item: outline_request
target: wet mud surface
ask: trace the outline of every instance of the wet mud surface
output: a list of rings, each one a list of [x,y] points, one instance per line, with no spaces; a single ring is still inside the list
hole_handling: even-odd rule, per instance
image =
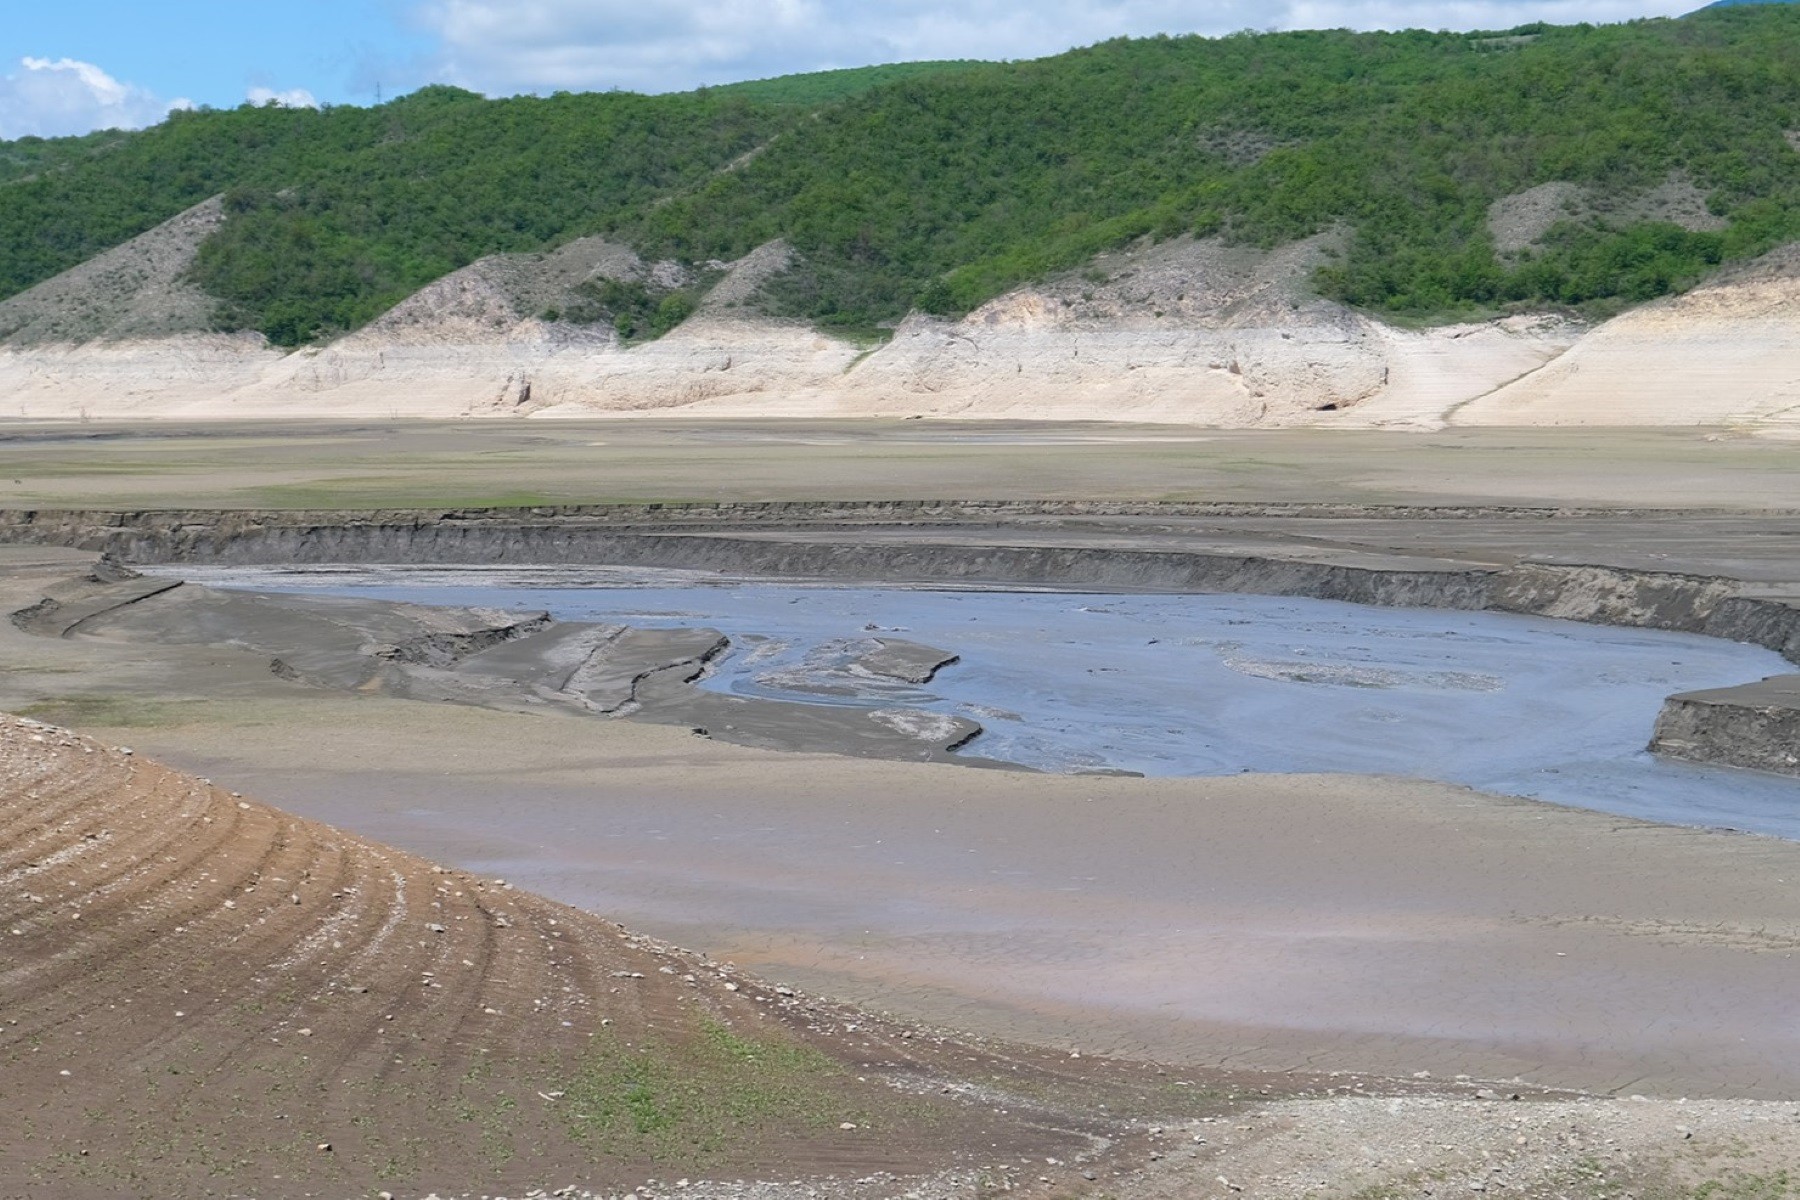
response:
[[[1800,1079],[1800,1052],[1787,1017],[1800,930],[1795,843],[1674,828],[1423,781],[1364,775],[1109,778],[747,749],[662,726],[545,705],[512,710],[410,699],[397,690],[320,687],[270,673],[268,649],[244,642],[147,638],[68,608],[83,624],[69,637],[37,602],[83,568],[74,557],[36,552],[0,584],[11,608],[51,622],[51,636],[0,626],[11,670],[0,675],[7,706],[114,729],[109,736],[289,810],[575,904],[784,982],[959,1029],[1057,1047],[1212,1067],[1526,1079],[1546,1085],[1678,1095],[1786,1096]],[[474,621],[394,607],[413,614],[356,652],[416,680],[509,622],[536,632],[458,658],[466,666],[547,632],[532,609],[507,609]],[[835,680],[920,691],[949,686],[975,659],[944,666],[927,686],[859,675],[863,644],[891,637],[945,652],[964,648],[923,628],[865,630],[866,618],[833,635],[846,644],[828,657]],[[1364,662],[1342,684],[1238,675],[1249,683],[1381,698]],[[127,605],[149,614],[167,593]],[[579,645],[547,677],[567,676]],[[353,607],[386,601],[311,597]]]
[[[1381,608],[1315,600],[1248,596],[1146,596],[832,587],[738,580],[687,572],[410,570],[207,571],[188,567],[186,576],[210,583],[515,614],[548,612],[561,622],[720,641],[703,670],[654,677],[644,696],[656,719],[689,722],[729,740],[778,747],[830,748],[834,738],[853,751],[901,758],[959,748],[960,757],[1061,773],[1116,772],[1161,776],[1317,772],[1407,775],[1648,819],[1800,837],[1800,782],[1770,774],[1670,761],[1647,752],[1664,697],[1778,671],[1788,665],[1774,652],[1697,635],[1606,627],[1500,614]],[[530,639],[470,659],[491,672],[530,650]]]

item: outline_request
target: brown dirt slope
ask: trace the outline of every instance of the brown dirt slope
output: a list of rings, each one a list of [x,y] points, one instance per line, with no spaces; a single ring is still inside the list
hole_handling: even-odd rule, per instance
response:
[[[0,1126],[0,1196],[342,1195],[560,1185],[625,1189],[658,1175],[859,1177],[939,1171],[943,1188],[995,1157],[1071,1157],[1089,1144],[1085,1134],[975,1105],[942,1085],[937,1044],[736,977],[729,967],[684,954],[592,916],[271,810],[113,747],[37,722],[0,716],[0,1087],[10,1111]],[[957,1061],[972,1070],[979,1055],[957,1049]]]

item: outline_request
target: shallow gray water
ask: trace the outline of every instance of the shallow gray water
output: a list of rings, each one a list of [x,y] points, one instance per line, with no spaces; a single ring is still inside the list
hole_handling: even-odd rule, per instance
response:
[[[1051,771],[1119,770],[1166,776],[1261,772],[1342,772],[1410,775],[1666,822],[1732,827],[1800,839],[1800,780],[1661,761],[1643,750],[1663,699],[1671,693],[1740,683],[1793,669],[1774,652],[1700,636],[1605,627],[1501,614],[1369,607],[1319,600],[1234,595],[1118,595],[845,587],[728,579],[699,573],[632,570],[314,569],[182,572],[214,585],[378,597],[428,604],[547,609],[559,618],[652,627],[705,626],[723,630],[734,644],[706,686],[739,694],[878,708],[907,708],[972,717],[985,728],[967,752]],[[885,636],[926,643],[962,656],[929,684],[917,687],[857,676],[844,664],[867,639]]]

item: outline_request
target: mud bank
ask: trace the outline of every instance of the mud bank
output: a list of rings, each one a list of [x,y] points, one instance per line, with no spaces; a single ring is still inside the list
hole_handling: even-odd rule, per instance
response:
[[[1800,675],[1783,675],[1736,687],[1672,695],[1664,704],[1651,744],[1651,750],[1673,757],[1800,776]]]
[[[1236,593],[1338,600],[1371,605],[1496,611],[1628,627],[1697,633],[1762,646],[1800,664],[1800,578],[1771,535],[1792,533],[1744,516],[1742,529],[1682,514],[1633,514],[1517,509],[1115,504],[932,501],[804,504],[630,505],[556,509],[338,512],[169,512],[19,511],[0,514],[0,540],[78,546],[126,563],[237,566],[292,564],[623,565],[860,582],[961,584],[1102,591]],[[1760,750],[1731,705],[1697,705],[1683,716],[1679,733],[1655,741],[1658,752],[1699,761],[1760,766],[1784,761],[1795,745],[1780,723],[1769,725]],[[1680,543],[1685,534],[1690,548],[1675,557],[1660,547]],[[948,746],[972,731],[946,731]],[[739,728],[720,713],[704,719]]]
[[[868,1000],[873,1007],[995,1037],[1052,1045],[1076,1066],[1109,1052],[1185,1065],[1167,1080],[1201,1080],[1189,1064],[1370,1072],[1409,1081],[1417,1071],[1660,1095],[1793,1097],[1800,1061],[1790,1029],[1796,843],[1680,829],[1390,777],[1241,775],[1204,779],[1084,778],[744,749],[657,724],[540,716],[295,686],[268,673],[268,656],[225,645],[32,636],[0,620],[0,707],[89,728],[104,738],[308,816],[558,898],[799,989]],[[0,610],[23,609],[91,561],[67,550],[0,549]],[[442,992],[466,971],[447,933]],[[317,1012],[292,1021],[325,1035]],[[1669,1117],[1698,1129],[1690,1104]],[[419,916],[461,931],[452,914]]]
[[[1032,517],[1178,518],[1205,509],[1223,517],[1290,514],[1316,520],[1368,515],[1372,509],[1290,507],[928,503],[719,505],[518,511],[283,513],[19,511],[0,513],[0,541],[75,546],[132,564],[626,565],[869,582],[948,582],[1108,590],[1222,592],[1312,597],[1378,605],[1500,611],[1623,626],[1695,632],[1764,646],[1800,664],[1800,591],[1750,586],[1733,576],[1545,561],[1479,562],[1471,554],[1407,553],[1311,537],[1277,553],[1231,553],[1207,546],[1160,548],[1166,537],[1136,536],[1133,544],[1102,545],[1021,522]],[[1506,510],[1384,510],[1383,517],[1432,523],[1506,514]],[[901,537],[871,539],[864,530],[793,528],[796,518],[833,524],[856,518],[901,531]],[[992,523],[954,541],[924,523],[953,517]],[[759,529],[646,531],[666,523],[728,526],[751,522]],[[1520,509],[1512,516],[1548,524],[1547,514]]]
[[[988,758],[1051,773],[1132,773],[1156,778],[1324,772],[1415,777],[1674,824],[1730,827],[1800,839],[1800,781],[1655,760],[1644,748],[1668,694],[1720,687],[1782,670],[1781,659],[1768,650],[1692,634],[1630,630],[1506,614],[1390,608],[1286,597],[861,586],[635,568],[180,567],[151,569],[214,589],[552,615],[558,622],[648,630],[715,629],[730,642],[696,686],[723,699],[795,701],[832,724],[856,711],[923,729],[929,719],[978,721],[983,732],[968,749]],[[872,671],[895,635],[921,643],[924,663],[953,647],[960,661],[930,684]]]
[[[742,746],[939,762],[982,732],[976,721],[903,707],[866,711],[765,698],[721,695],[697,687],[730,641],[712,627],[649,629],[610,623],[553,620],[548,612],[518,612],[491,606],[433,606],[378,599],[230,591],[141,576],[104,563],[97,570],[56,582],[38,602],[12,613],[11,623],[23,632],[47,638],[228,646],[266,656],[273,677],[322,690],[527,712],[638,719],[693,728],[696,733]],[[875,641],[848,666],[868,677],[924,682],[956,655],[902,640]]]

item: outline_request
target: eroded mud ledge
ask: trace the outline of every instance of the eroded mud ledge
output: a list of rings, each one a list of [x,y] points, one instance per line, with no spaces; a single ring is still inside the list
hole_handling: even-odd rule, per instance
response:
[[[904,708],[871,711],[719,694],[697,686],[730,643],[716,628],[651,629],[555,619],[547,612],[520,613],[491,607],[437,607],[382,600],[221,590],[164,578],[148,578],[104,559],[95,570],[53,582],[40,600],[11,614],[12,625],[35,636],[168,645],[223,645],[264,657],[272,674],[289,682],[327,690],[478,706],[502,711],[621,717],[692,727],[695,733],[742,745],[916,761],[943,761],[983,731],[976,721]],[[921,682],[957,656],[917,643],[876,639],[853,665],[865,674]],[[977,766],[1008,765],[958,757]]]
[[[80,546],[129,564],[611,564],[888,583],[948,583],[1138,591],[1257,593],[1387,605],[1499,611],[1623,626],[1700,633],[1763,646],[1800,665],[1800,563],[1792,552],[1800,520],[1790,515],[1551,509],[981,502],[920,502],[631,505],[568,508],[345,512],[51,511],[0,513],[0,540]],[[1798,773],[1792,740],[1800,689],[1786,675],[1758,688],[1758,705],[1779,711],[1746,726],[1739,706],[1672,697],[1654,748],[1663,753],[1721,764]]]

